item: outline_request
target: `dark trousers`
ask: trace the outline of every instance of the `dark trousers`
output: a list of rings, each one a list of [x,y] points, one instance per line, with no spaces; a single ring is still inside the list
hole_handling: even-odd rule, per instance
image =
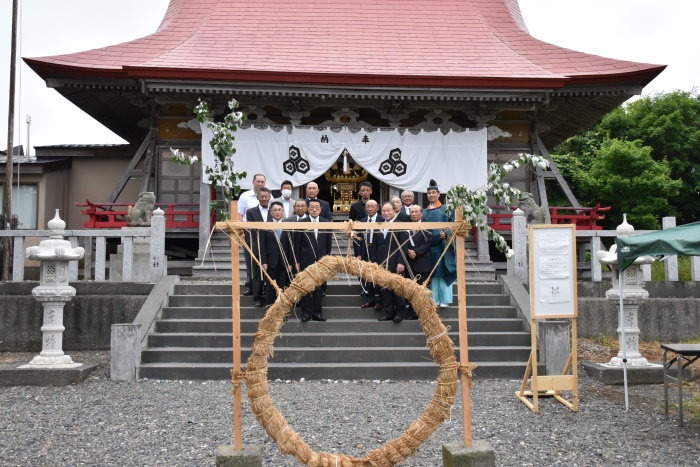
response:
[[[250,254],[247,249],[243,250],[246,270],[246,274],[245,287],[248,288],[252,288],[252,278],[253,270],[251,264],[251,258]],[[251,245],[251,240],[250,235],[248,231],[244,231],[244,239],[246,243],[250,248]]]
[[[382,308],[385,314],[393,318],[396,317],[403,319],[406,301],[405,299],[388,288],[381,288],[379,293],[381,300]]]
[[[281,290],[288,285],[289,280],[288,279],[287,271],[282,261],[281,261],[273,268],[268,267],[267,273]],[[277,296],[277,292],[272,284],[268,284],[264,302],[265,305],[272,305],[276,300]]]
[[[319,286],[311,293],[306,295],[301,299],[300,303],[302,311],[302,316],[322,316],[323,311],[322,306],[322,302],[323,298],[322,294],[322,290]]]

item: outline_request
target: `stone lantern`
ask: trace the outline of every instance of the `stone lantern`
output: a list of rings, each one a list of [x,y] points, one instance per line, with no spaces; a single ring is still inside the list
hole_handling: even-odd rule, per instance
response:
[[[66,224],[59,216],[59,210],[56,208],[56,216],[48,222],[48,228],[50,232],[50,238],[40,242],[39,246],[30,247],[26,249],[27,258],[41,262],[40,285],[32,290],[32,294],[42,305],[44,310],[42,332],[42,352],[23,368],[71,368],[81,366],[81,363],[74,363],[70,356],[64,354],[62,348],[63,330],[63,312],[65,304],[76,294],[75,288],[69,286],[69,262],[81,259],[84,255],[84,249],[80,247],[73,248],[68,240],[63,239],[63,235]]]
[[[641,266],[655,261],[653,257],[645,256],[636,259],[622,274],[623,285],[622,300],[624,307],[624,322],[619,322],[617,330],[621,344],[623,327],[626,346],[627,365],[631,367],[648,367],[655,366],[640,355],[639,348],[638,309],[645,299],[649,297],[648,291],[643,288],[644,284],[643,272]],[[598,261],[609,266],[612,271],[612,288],[605,292],[607,299],[620,303],[619,275],[616,249],[617,245],[613,244],[608,252],[604,250],[597,252]],[[618,236],[629,236],[634,234],[634,227],[627,222],[625,213],[622,224],[616,228]],[[621,348],[616,357],[613,357],[607,365],[621,367],[623,366],[623,356]]]

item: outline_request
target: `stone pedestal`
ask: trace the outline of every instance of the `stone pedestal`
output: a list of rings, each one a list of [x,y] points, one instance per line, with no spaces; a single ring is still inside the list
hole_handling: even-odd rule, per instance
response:
[[[461,443],[443,444],[443,467],[495,467],[495,453],[488,443],[481,441],[473,441],[472,447],[467,448]]]
[[[262,446],[258,445],[243,445],[241,450],[235,450],[233,446],[229,445],[226,445],[217,447],[216,466],[219,467],[262,467]]]

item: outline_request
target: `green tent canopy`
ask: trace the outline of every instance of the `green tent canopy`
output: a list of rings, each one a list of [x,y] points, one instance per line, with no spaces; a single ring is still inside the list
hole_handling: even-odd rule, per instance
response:
[[[621,272],[632,264],[636,258],[643,256],[658,256],[673,255],[700,256],[700,221],[664,230],[633,236],[616,238],[618,266]]]

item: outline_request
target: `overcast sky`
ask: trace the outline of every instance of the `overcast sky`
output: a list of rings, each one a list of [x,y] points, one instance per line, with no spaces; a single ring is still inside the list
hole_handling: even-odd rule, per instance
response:
[[[619,59],[668,65],[667,69],[644,90],[644,94],[656,91],[690,90],[700,84],[700,28],[697,24],[700,13],[700,1],[696,0],[554,0],[520,0],[521,9],[531,35],[547,42],[572,49]],[[155,31],[167,8],[168,0],[20,0],[19,56],[28,57],[45,56],[81,51],[119,43],[147,35]],[[42,80],[22,62],[17,73],[15,144],[27,144],[26,114],[31,115],[30,145],[35,146],[58,144],[109,144],[123,141],[54,91],[47,88]],[[0,144],[0,148],[6,148],[8,103],[11,18],[11,0],[0,1]]]

